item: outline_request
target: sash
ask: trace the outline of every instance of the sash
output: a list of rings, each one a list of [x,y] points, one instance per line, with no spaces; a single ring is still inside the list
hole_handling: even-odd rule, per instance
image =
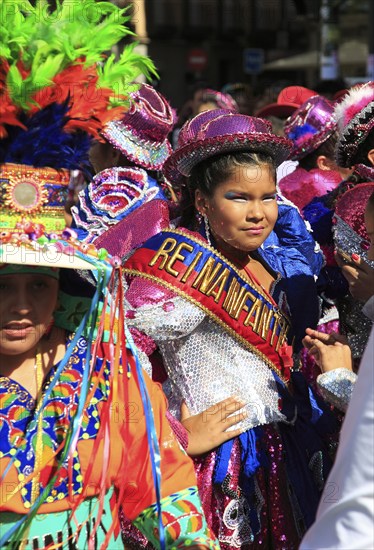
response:
[[[289,321],[279,309],[274,301],[263,288],[242,277],[236,267],[217,251],[201,240],[179,230],[167,229],[152,237],[125,262],[124,272],[129,275],[143,277],[165,286],[200,308],[240,343],[263,360],[287,384],[289,380],[292,363],[292,347],[287,344],[287,336],[290,326]]]

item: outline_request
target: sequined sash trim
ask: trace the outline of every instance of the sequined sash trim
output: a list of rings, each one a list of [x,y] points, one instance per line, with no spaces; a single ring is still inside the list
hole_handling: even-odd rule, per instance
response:
[[[289,328],[289,322],[262,288],[251,282],[244,280],[236,268],[218,252],[199,240],[178,230],[167,230],[162,232],[148,240],[142,248],[137,249],[125,264],[125,273],[146,278],[163,285],[199,307],[243,345],[258,356],[288,384],[290,376],[290,367],[292,366],[291,349],[286,339]]]

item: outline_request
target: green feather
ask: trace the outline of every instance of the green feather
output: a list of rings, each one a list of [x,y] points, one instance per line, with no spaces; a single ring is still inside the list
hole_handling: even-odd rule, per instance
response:
[[[51,56],[47,57],[45,61],[37,65],[36,67],[32,66],[32,70],[31,74],[32,80],[36,85],[36,89],[40,89],[44,87],[52,85],[52,80],[59,72],[63,59],[63,54],[59,54],[55,56]]]
[[[10,68],[6,78],[6,83],[9,94],[12,100],[24,98],[24,89],[22,76],[17,67],[14,65],[10,67]],[[19,104],[17,100],[14,102]]]
[[[139,86],[134,82],[140,75],[144,75],[148,80],[152,77],[158,77],[158,74],[152,61],[143,55],[133,52],[138,43],[133,43],[125,47],[118,61],[116,62],[113,53],[102,66],[98,68],[99,76],[98,83],[100,87],[110,88],[115,92],[114,96],[111,100],[111,107],[122,106],[124,103],[123,95],[127,98],[130,93],[136,90]]]
[[[11,67],[8,82],[11,87],[11,96],[14,103],[26,110],[33,104],[31,100],[33,93],[51,84],[53,79],[59,72],[76,63],[82,63],[87,67],[96,65],[99,79],[98,86],[109,88],[114,92],[110,102],[111,107],[123,105],[130,92],[134,91],[138,86],[133,82],[142,74],[148,79],[158,76],[153,63],[150,59],[136,52],[134,42],[125,47],[119,59],[110,54],[112,47],[124,38],[135,35],[127,26],[130,19],[129,7],[121,8],[108,1],[82,0],[57,1],[55,10],[51,11],[47,0],[37,0],[34,7],[26,0],[13,0],[14,10],[9,10],[9,1],[0,0],[0,55],[7,59]],[[20,60],[30,73],[24,81],[16,66]],[[109,52],[109,57],[105,63],[105,56]]]

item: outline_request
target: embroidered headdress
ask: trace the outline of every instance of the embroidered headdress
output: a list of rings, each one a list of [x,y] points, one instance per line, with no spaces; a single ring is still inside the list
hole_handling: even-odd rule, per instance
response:
[[[134,85],[134,79],[141,74],[155,73],[154,66],[149,59],[134,53],[134,44],[127,46],[117,62],[112,53],[108,58],[105,54],[118,40],[132,33],[125,25],[128,19],[125,11],[108,2],[70,0],[65,3],[58,3],[55,11],[50,13],[47,0],[39,0],[34,8],[29,2],[13,0],[11,8],[8,2],[0,5],[0,27],[1,33],[0,66],[0,197],[2,239],[8,231],[20,235],[28,235],[34,242],[45,232],[55,238],[65,227],[64,210],[71,169],[88,170],[89,164],[88,152],[92,139],[102,140],[100,133],[108,121],[122,116],[128,107],[128,95],[139,85]]]
[[[94,243],[101,236],[116,225],[122,220],[150,201],[165,202],[166,198],[158,185],[147,173],[144,169],[128,167],[116,167],[106,169],[97,174],[84,190],[80,191],[78,205],[72,208],[72,213],[80,239],[87,243]],[[130,236],[135,228],[130,224],[126,234],[122,235],[121,241],[122,247],[126,241],[131,241]],[[146,234],[151,223],[150,217],[145,225],[143,217],[139,229]],[[120,247],[120,242],[116,241],[116,247]]]
[[[92,139],[101,140],[101,130],[110,119],[122,117],[127,108],[129,93],[138,87],[132,84],[137,75],[155,73],[151,60],[133,53],[134,44],[126,47],[118,60],[104,54],[116,43],[131,32],[125,25],[128,19],[126,11],[107,1],[82,0],[57,1],[55,10],[51,11],[47,0],[38,0],[34,6],[26,0],[0,2],[0,208],[1,213],[0,254],[0,274],[40,271],[54,277],[60,276],[60,289],[74,295],[80,305],[72,314],[64,297],[56,314],[56,324],[74,333],[61,362],[49,383],[47,394],[53,390],[81,335],[87,339],[84,374],[80,388],[77,407],[59,448],[52,450],[49,460],[54,457],[56,466],[37,491],[36,498],[27,503],[28,510],[13,527],[0,535],[0,546],[21,540],[33,518],[52,490],[59,471],[75,452],[82,416],[93,380],[98,349],[106,342],[110,344],[102,354],[104,363],[110,366],[110,378],[115,379],[120,368],[120,357],[126,358],[124,325],[122,277],[117,276],[118,261],[106,252],[80,242],[73,230],[64,228],[64,205],[71,169],[85,170],[89,167],[88,152]],[[150,452],[154,464],[158,459],[151,413],[145,396],[143,403],[150,434]],[[12,448],[9,465],[16,460],[23,447],[21,441]],[[36,413],[36,422],[43,418],[47,393]],[[107,413],[102,416],[109,421],[114,392],[106,404]],[[142,375],[136,358],[136,380],[142,386]],[[63,278],[70,275],[77,277],[63,286]],[[39,473],[32,471],[25,476],[25,483]],[[99,497],[103,500],[106,489],[102,482]],[[95,522],[95,530],[103,513],[99,509]],[[75,500],[77,507],[84,497],[83,492]],[[21,491],[22,483],[6,499]],[[103,441],[108,437],[103,421]],[[156,473],[154,479],[157,492],[159,479]],[[72,473],[66,472],[70,481]]]
[[[250,151],[263,152],[273,157],[277,165],[281,164],[287,157],[292,144],[288,139],[271,134],[271,124],[265,120],[224,110],[217,109],[203,112],[197,115],[183,126],[179,135],[178,147],[165,163],[163,171],[167,179],[174,185],[181,185],[185,177],[189,176],[194,166],[213,156],[229,152]]]

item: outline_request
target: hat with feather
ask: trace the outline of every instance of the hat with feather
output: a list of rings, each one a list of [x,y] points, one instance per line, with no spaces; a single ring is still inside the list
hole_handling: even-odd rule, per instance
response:
[[[85,361],[86,380],[79,388],[79,403],[74,417],[64,434],[64,446],[49,476],[28,511],[12,527],[8,526],[0,535],[0,547],[16,545],[28,535],[28,526],[53,487],[65,459],[75,452],[80,425],[79,416],[91,394],[97,351],[107,335],[111,348],[108,360],[111,381],[119,370],[118,358],[128,357],[125,346],[134,349],[124,334],[123,292],[118,263],[104,251],[80,242],[73,230],[65,228],[64,207],[71,170],[87,171],[89,164],[89,148],[93,139],[101,140],[101,132],[107,121],[122,117],[128,107],[128,95],[136,89],[135,79],[140,75],[156,75],[153,62],[134,51],[135,43],[126,46],[117,60],[110,50],[118,41],[133,34],[126,25],[129,18],[127,11],[108,1],[82,0],[57,1],[53,10],[47,0],[37,0],[32,4],[26,0],[0,1],[0,276],[40,272],[59,279],[60,289],[76,296],[82,309],[75,309],[74,315],[66,308],[67,298],[62,300],[58,325],[75,335],[49,384],[49,392],[53,388],[63,367],[67,364],[80,337],[84,335],[87,341]],[[145,396],[143,402],[149,433],[154,434],[152,414]],[[11,461],[17,461],[23,445],[21,439],[12,449]],[[94,283],[85,287],[86,296],[72,275]],[[153,464],[157,463],[157,445],[153,443],[149,448]],[[94,520],[96,530],[102,518],[101,507]],[[141,386],[142,375],[137,365],[136,379]],[[104,440],[110,432],[103,421]],[[153,479],[156,485],[160,482],[156,472]],[[43,402],[38,414],[43,419]],[[110,411],[102,417],[111,419]],[[86,482],[88,487],[90,479],[87,473]],[[112,406],[108,400],[107,411]],[[70,319],[72,326],[65,325]]]
[[[338,165],[345,167],[350,167],[360,162],[360,149],[371,133],[374,126],[374,82],[370,81],[365,84],[353,87],[335,107],[334,114],[338,127],[339,136],[336,148],[336,157]]]
[[[27,1],[14,0],[11,6],[9,2],[0,2],[0,198],[2,242],[10,232],[14,241],[16,234],[33,241],[40,237],[60,235],[65,226],[64,209],[71,171],[76,169],[89,173],[89,149],[93,139],[102,140],[101,131],[108,121],[122,117],[128,108],[128,96],[139,86],[134,81],[138,76],[156,74],[153,63],[146,57],[138,55],[134,50],[135,42],[126,46],[118,60],[110,51],[112,46],[125,37],[133,34],[126,25],[129,18],[126,9],[121,9],[110,2],[81,1],[58,2],[55,10],[51,12],[47,0],[38,0],[34,7]]]

